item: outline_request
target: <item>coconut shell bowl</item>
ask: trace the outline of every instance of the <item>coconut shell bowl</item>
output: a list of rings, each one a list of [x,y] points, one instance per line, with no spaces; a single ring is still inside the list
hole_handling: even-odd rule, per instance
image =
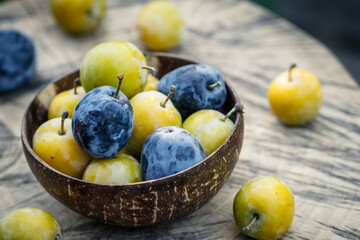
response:
[[[231,117],[235,124],[233,130],[225,142],[214,152],[199,163],[185,170],[170,176],[154,180],[122,185],[107,185],[88,182],[68,176],[54,169],[37,156],[32,149],[32,140],[34,132],[42,123],[46,121],[48,108],[53,97],[58,93],[73,87],[73,80],[80,75],[78,70],[48,84],[34,97],[26,111],[22,123],[21,138],[26,159],[32,172],[47,192],[61,203],[78,213],[105,223],[126,227],[140,227],[164,224],[187,216],[201,207],[214,196],[228,179],[234,168],[238,159],[243,140],[243,131],[244,125],[243,116],[240,111]],[[161,53],[147,53],[146,57],[149,65],[155,67],[157,71],[157,77],[160,78],[169,71],[184,65],[191,64],[196,62],[173,55]],[[228,93],[226,102],[220,111],[227,113],[235,104],[240,102],[235,92],[226,81]]]

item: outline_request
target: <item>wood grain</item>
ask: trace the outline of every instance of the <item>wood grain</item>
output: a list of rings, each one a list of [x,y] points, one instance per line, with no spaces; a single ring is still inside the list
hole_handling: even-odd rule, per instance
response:
[[[225,0],[185,0],[176,2],[182,11],[187,23],[185,34],[181,45],[171,52],[217,67],[236,90],[245,106],[245,137],[240,159],[230,178],[215,197],[198,211],[179,221],[158,227],[136,229],[118,228],[91,220],[75,213],[62,205],[46,193],[31,173],[21,149],[20,134],[21,120],[26,107],[40,87],[52,80],[78,68],[85,52],[100,42],[114,39],[131,41],[143,49],[134,28],[136,15],[146,1],[123,1],[109,0],[106,18],[95,32],[82,36],[71,36],[61,30],[51,16],[47,2],[39,0],[13,0],[0,3],[0,28],[15,28],[25,33],[33,39],[36,47],[38,64],[35,78],[23,88],[0,96],[0,218],[13,209],[26,206],[42,208],[53,214],[63,226],[66,239],[184,239],[246,239],[235,226],[232,214],[232,201],[239,188],[249,179],[262,175],[271,175],[283,179],[291,188],[295,197],[296,207],[294,221],[283,239],[360,239],[360,88],[330,51],[320,43],[286,21],[247,1]],[[270,110],[266,94],[269,82],[292,63],[296,63],[301,68],[309,70],[319,78],[323,86],[324,100],[318,117],[311,123],[302,127],[288,128],[279,123]]]

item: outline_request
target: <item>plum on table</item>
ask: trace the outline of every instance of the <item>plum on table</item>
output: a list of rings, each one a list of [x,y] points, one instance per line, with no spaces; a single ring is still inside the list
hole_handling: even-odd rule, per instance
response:
[[[34,45],[30,39],[20,32],[16,30],[12,29],[5,29],[0,31],[0,92],[4,92],[13,90],[23,85],[29,81],[33,76],[35,72],[36,66],[36,57]]]
[[[267,176],[263,176],[252,179],[243,185],[234,198],[233,209],[234,218],[237,226],[245,235],[258,239],[276,239],[281,237],[287,231],[291,224],[293,219],[295,208],[295,204],[293,195],[289,187],[281,180],[275,177]]]
[[[53,14],[56,20],[61,27],[67,31],[71,33],[76,33],[76,34],[88,32],[95,29],[99,24],[105,14],[106,8],[106,0],[83,0],[79,1],[69,0],[50,0],[50,6]]]
[[[28,208],[23,208],[17,209],[7,214],[0,222],[0,239],[7,240],[5,239],[14,240],[63,240],[63,231],[58,221],[49,213],[43,210],[35,208]]]
[[[295,64],[290,66],[289,70],[283,72],[273,80],[268,89],[268,100],[273,111],[280,121],[286,125],[295,126],[306,124],[316,117],[320,109],[322,101],[322,91],[320,82],[314,75],[307,71],[296,68]]]
[[[165,51],[170,49],[178,45],[181,39],[182,34],[184,26],[184,21],[179,9],[175,6],[169,1],[153,1],[144,6],[144,7],[140,12],[137,17],[136,23],[140,34],[141,39],[145,46],[151,50],[158,51]]]

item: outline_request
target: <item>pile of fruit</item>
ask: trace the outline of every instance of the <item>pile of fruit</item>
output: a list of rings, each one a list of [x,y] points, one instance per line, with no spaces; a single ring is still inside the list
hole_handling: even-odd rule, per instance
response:
[[[33,137],[33,150],[42,159],[52,167],[65,174],[91,182],[106,184],[124,184],[160,178],[171,175],[197,164],[217,149],[226,139],[234,128],[234,123],[228,118],[234,112],[242,110],[238,105],[226,116],[217,110],[223,106],[227,97],[227,88],[222,76],[218,70],[208,65],[192,64],[180,67],[164,75],[159,81],[150,74],[155,70],[147,65],[146,60],[142,52],[132,43],[124,41],[109,41],[100,44],[89,50],[83,58],[80,70],[80,78],[75,79],[74,88],[60,93],[53,98],[48,111],[48,120],[37,129]]]
[[[242,111],[242,106],[237,105],[225,115],[217,110],[225,103],[227,95],[226,84],[218,70],[210,66],[198,64],[192,64],[177,68],[166,74],[159,80],[151,74],[156,70],[147,65],[144,55],[135,45],[125,41],[108,41],[100,44],[91,49],[84,57],[80,69],[80,77],[74,80],[74,87],[55,96],[49,107],[48,120],[37,129],[33,137],[33,148],[35,153],[51,166],[64,174],[90,182],[105,184],[126,184],[166,177],[188,168],[201,161],[222,145],[234,128],[234,124],[229,118],[232,113]],[[290,227],[294,214],[294,197],[289,187],[282,180],[272,177],[258,177],[244,184],[235,197],[233,204],[234,219],[238,227],[244,234],[259,239],[275,239],[281,237]],[[278,76],[271,84],[268,91],[269,103],[274,112],[284,124],[293,126],[306,124],[316,116],[321,105],[322,94],[320,82],[311,74],[292,65],[289,69]],[[0,233],[4,236],[14,234],[14,222],[18,221],[19,216],[30,215],[22,219],[24,227],[29,225],[28,219],[38,219],[40,227],[52,222],[52,226],[40,231],[48,231],[58,239],[62,239],[62,231],[56,220],[47,212],[37,209],[18,209],[6,215],[0,223]],[[32,235],[34,231],[22,229],[19,233],[24,231]]]
[[[173,70],[158,80],[153,74],[155,70],[147,65],[144,55],[137,47],[127,41],[108,41],[100,44],[91,49],[83,58],[80,71],[80,78],[75,79],[74,88],[60,93],[53,98],[48,111],[48,120],[37,129],[33,137],[33,151],[48,164],[64,174],[90,182],[105,184],[125,184],[165,177],[186,169],[198,163],[211,154],[222,145],[234,128],[234,124],[229,118],[231,114],[242,111],[242,106],[237,105],[226,115],[218,111],[225,102],[227,94],[226,84],[218,70],[210,66],[197,64],[187,65]],[[290,228],[294,214],[294,197],[289,187],[281,180],[274,177],[258,177],[245,183],[236,195],[233,204],[233,214],[236,224],[243,234],[259,239],[278,239]],[[322,95],[320,82],[309,72],[297,69],[292,66],[273,80],[268,90],[268,98],[271,108],[280,121],[286,125],[295,126],[306,124],[316,117],[321,105]],[[165,51],[175,47],[180,43],[184,24],[180,11],[168,1],[153,1],[146,5],[137,17],[136,23],[142,43],[150,50]],[[26,36],[14,30],[1,30],[0,35],[0,93],[13,90],[30,80],[34,76],[36,62],[34,46]],[[63,233],[59,223],[52,215],[40,209],[28,208],[21,208],[8,213],[0,222],[0,239],[41,239],[63,239]],[[51,9],[56,20],[66,31],[75,34],[85,33],[96,29],[104,17],[106,9],[106,0],[73,1],[69,0],[50,0]]]

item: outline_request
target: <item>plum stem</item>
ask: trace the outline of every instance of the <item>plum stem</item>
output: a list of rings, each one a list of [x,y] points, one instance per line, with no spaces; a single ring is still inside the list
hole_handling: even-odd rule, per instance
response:
[[[143,66],[140,68],[145,69],[149,71],[151,75],[155,76],[156,74],[156,69],[154,67],[148,66]]]
[[[170,92],[167,97],[164,101],[160,103],[160,106],[164,108],[166,107],[166,104],[173,94],[175,92],[176,88],[173,84],[170,88]]]
[[[288,72],[289,70],[288,77],[288,81],[291,82],[292,80],[291,72],[293,68],[294,69],[296,66],[296,64],[292,64],[289,68]]]
[[[231,116],[234,112],[239,112],[244,113],[244,106],[241,104],[237,103],[225,116],[223,119],[219,119],[224,122],[225,122],[225,120]]]
[[[73,85],[74,91],[75,96],[77,93],[77,87],[81,85],[80,78],[78,77],[76,78],[75,79]]]
[[[68,116],[69,115],[69,111],[64,111],[61,118],[61,127],[59,133],[59,135],[64,135],[65,133],[64,128],[64,124],[65,120]]]
[[[252,220],[251,221],[248,225],[241,229],[244,231],[245,232],[246,232],[250,230],[253,226],[256,221],[257,220],[259,219],[259,215],[255,213],[253,216]]]
[[[113,96],[114,98],[118,98],[118,97],[120,90],[121,84],[124,77],[124,75],[122,74],[118,74],[117,77],[119,81],[119,83],[116,90],[115,94]]]
[[[217,82],[210,85],[208,85],[208,88],[211,90],[219,86],[221,86],[221,82],[219,81],[218,81]]]

